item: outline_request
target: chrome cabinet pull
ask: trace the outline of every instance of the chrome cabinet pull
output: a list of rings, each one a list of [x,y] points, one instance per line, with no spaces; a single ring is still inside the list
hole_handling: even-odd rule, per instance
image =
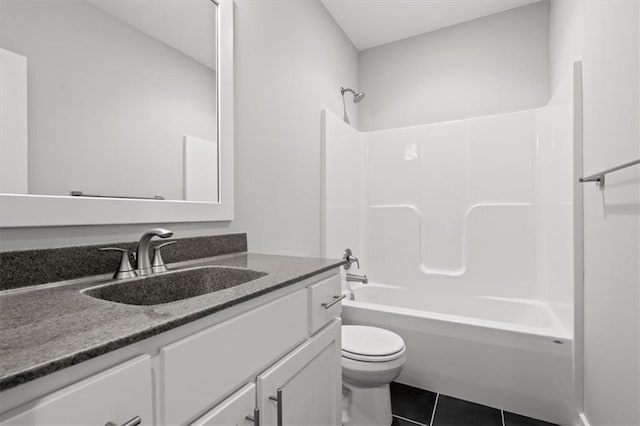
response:
[[[277,391],[277,395],[276,397],[272,396],[269,396],[269,399],[273,401],[277,402],[277,426],[283,426],[283,401],[282,388],[278,388]]]
[[[140,416],[135,416],[135,417],[124,423],[121,426],[137,426],[141,424],[142,420]],[[116,424],[116,423],[110,421],[105,424],[105,426],[120,426]]]
[[[254,423],[255,426],[260,426],[260,413],[258,408],[254,409],[254,413],[253,416],[248,415],[244,418]]]
[[[322,303],[323,304],[320,305],[326,309],[332,308],[331,307],[340,302],[348,296],[346,295],[342,295],[338,296],[333,296],[334,301]]]

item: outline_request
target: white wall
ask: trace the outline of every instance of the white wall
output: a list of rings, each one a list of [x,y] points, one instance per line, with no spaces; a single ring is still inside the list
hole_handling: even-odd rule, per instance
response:
[[[19,194],[28,193],[28,155],[27,82],[27,57],[0,48],[0,192]]]
[[[321,4],[315,0],[261,1],[235,0],[235,180],[236,218],[233,222],[169,224],[178,237],[248,231],[250,251],[320,256],[321,245],[320,232],[320,109],[325,107],[342,116],[342,103],[339,86],[357,86],[357,52]],[[6,229],[0,229],[0,247],[2,251],[43,247],[52,247],[134,240],[154,224],[144,225]],[[357,123],[357,110],[353,104],[348,106],[352,122]]]
[[[216,80],[215,71],[169,46],[126,24],[84,1],[39,1],[5,0],[2,4],[2,47],[28,57],[28,85],[29,193],[47,195],[68,195],[74,189],[90,194],[147,197],[161,195],[168,199],[183,199],[183,136],[187,134],[215,141],[217,132]]]
[[[264,1],[237,1],[236,6],[236,74],[236,169],[236,227],[248,231],[249,246],[252,251],[317,256],[321,255],[321,171],[320,110],[325,107],[342,116],[342,100],[339,90],[340,86],[357,87],[357,52],[318,0]],[[353,123],[357,123],[357,111],[351,103],[349,113]]]
[[[637,167],[609,175],[604,193],[591,184],[584,185],[584,237],[585,241],[584,326],[584,412],[592,425],[636,425],[640,423],[640,271],[638,266],[640,255],[640,175]],[[557,86],[570,62],[579,58],[583,59],[584,94],[584,173],[588,174],[640,157],[639,126],[639,36],[640,16],[637,1],[572,1],[554,0],[551,5],[550,25],[551,31],[551,86]]]
[[[472,21],[386,45],[362,51],[359,56],[360,76],[359,89],[367,93],[360,105],[361,130],[374,130],[466,118],[530,108],[545,105],[549,97],[548,58],[548,1],[538,3]]]

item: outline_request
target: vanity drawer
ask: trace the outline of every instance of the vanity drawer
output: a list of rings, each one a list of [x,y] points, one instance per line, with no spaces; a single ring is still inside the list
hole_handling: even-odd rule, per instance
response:
[[[152,386],[150,357],[146,354],[55,392],[24,407],[18,408],[5,419],[0,421],[0,425],[103,425],[109,422],[121,425],[139,416],[141,425],[151,425],[155,424],[152,414]]]
[[[311,285],[308,287],[309,299],[309,333],[313,334],[334,319],[340,316],[342,308],[341,302],[336,300],[341,296],[341,278],[339,274]]]
[[[172,425],[185,423],[224,397],[230,389],[235,388],[274,361],[307,337],[307,289],[302,289],[160,349],[161,387],[161,404],[165,424]]]

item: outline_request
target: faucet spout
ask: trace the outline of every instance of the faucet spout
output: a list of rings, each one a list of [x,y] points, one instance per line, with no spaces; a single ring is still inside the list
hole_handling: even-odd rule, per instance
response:
[[[359,282],[363,284],[367,284],[368,283],[368,279],[366,275],[359,275],[350,273],[346,273],[346,281],[349,282]]]
[[[149,251],[151,239],[156,236],[163,238],[168,238],[173,236],[173,232],[169,230],[161,228],[155,228],[144,233],[140,239],[136,253],[137,267],[136,271],[138,275],[148,275],[152,273],[152,268]]]

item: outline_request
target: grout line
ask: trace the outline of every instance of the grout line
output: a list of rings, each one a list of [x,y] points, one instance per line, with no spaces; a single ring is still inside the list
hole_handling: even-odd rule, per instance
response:
[[[501,414],[502,426],[505,426],[505,423],[504,410],[501,409],[500,412]]]
[[[433,409],[431,418],[429,424],[429,426],[433,426],[434,419],[435,417],[435,413],[436,411],[440,393],[437,393],[436,398]]]
[[[394,414],[392,414],[392,417],[395,417],[404,421],[409,422],[416,425],[423,426],[428,426],[416,421],[411,419],[407,418]]]

